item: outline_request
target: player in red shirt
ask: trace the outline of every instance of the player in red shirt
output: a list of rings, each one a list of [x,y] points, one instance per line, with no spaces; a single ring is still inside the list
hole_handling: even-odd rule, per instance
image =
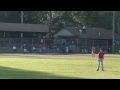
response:
[[[42,53],[42,48],[43,48],[42,44],[39,45],[40,53]]]
[[[95,57],[95,47],[93,45],[92,50],[92,57]]]
[[[104,53],[101,48],[98,54],[98,66],[97,70],[98,72],[101,64],[102,71],[104,71],[103,66]]]

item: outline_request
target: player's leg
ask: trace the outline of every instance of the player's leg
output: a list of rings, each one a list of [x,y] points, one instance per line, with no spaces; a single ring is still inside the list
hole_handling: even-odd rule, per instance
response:
[[[93,56],[93,50],[92,52],[92,58]]]
[[[95,51],[94,53],[94,58],[95,56]]]
[[[100,66],[100,59],[98,59],[98,65],[97,72],[99,70]]]
[[[102,71],[104,71],[103,64],[103,59],[101,59],[101,65]]]

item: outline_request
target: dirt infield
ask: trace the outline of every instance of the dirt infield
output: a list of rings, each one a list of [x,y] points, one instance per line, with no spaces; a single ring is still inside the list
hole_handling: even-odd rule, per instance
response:
[[[21,54],[23,53],[17,54],[7,54],[9,53],[5,54],[7,53],[3,53],[1,54],[0,55],[1,56],[14,56],[27,57],[35,57],[48,58],[66,58],[70,59],[68,58],[72,59],[76,59],[74,58],[80,59],[78,58],[82,59],[80,58],[85,59],[86,59],[89,60],[87,59],[92,60],[97,60],[97,53],[95,57],[91,57],[93,56],[89,54],[60,54],[52,53],[38,54],[27,54],[29,53],[25,54]],[[107,57],[109,56],[105,56],[105,59],[108,60],[108,59],[113,60],[111,59],[116,60],[120,60],[120,57],[111,56]]]
[[[58,54],[52,53],[38,54],[27,54],[29,53],[25,54],[9,54],[3,53],[5,54],[0,54],[0,56],[30,56],[43,57],[50,58],[48,57],[58,58],[56,57],[60,58],[64,57],[65,58],[66,57],[71,58],[70,55],[72,54]],[[73,54],[72,56],[74,56]],[[77,57],[79,57],[78,55]],[[76,55],[75,54],[75,56],[76,56]]]
[[[52,53],[38,54],[27,54],[29,53],[25,54],[10,54],[2,53],[4,54],[0,54],[0,56],[21,56],[32,57],[36,57],[49,58],[87,58],[91,56],[82,55],[74,54],[60,54]]]

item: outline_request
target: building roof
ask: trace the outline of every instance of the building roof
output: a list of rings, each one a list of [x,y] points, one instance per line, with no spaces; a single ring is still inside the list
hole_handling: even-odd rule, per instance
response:
[[[78,37],[83,39],[87,38],[92,39],[112,39],[112,31],[111,30],[107,30],[103,28],[92,28],[88,27],[86,28],[86,32],[83,32],[83,29],[79,27],[80,28],[72,27],[67,27],[64,29],[61,30],[63,31],[64,30],[68,30],[70,32],[75,36],[73,37]],[[58,34],[59,33],[61,32],[58,32],[57,34],[58,38],[59,37],[63,36],[63,34],[62,35]],[[117,38],[118,37],[115,33],[115,38]],[[82,31],[80,34],[80,29]],[[65,33],[64,35],[65,36]]]
[[[14,23],[0,23],[0,31],[10,31],[23,32],[49,32],[49,26],[42,24],[28,24]]]

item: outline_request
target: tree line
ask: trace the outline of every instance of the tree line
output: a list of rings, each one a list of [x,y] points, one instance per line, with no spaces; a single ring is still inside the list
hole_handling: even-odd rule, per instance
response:
[[[107,29],[112,30],[112,18],[113,12],[111,11],[23,11],[24,15],[23,13],[23,23],[36,24],[49,24],[51,18],[51,25],[52,30],[55,30],[56,32],[66,26],[85,26],[90,27],[103,28]],[[15,23],[21,23],[21,11],[0,11],[0,22]],[[118,33],[118,26],[120,23],[120,12],[118,11],[116,11],[115,22],[115,32]],[[51,17],[50,16],[51,13]]]

